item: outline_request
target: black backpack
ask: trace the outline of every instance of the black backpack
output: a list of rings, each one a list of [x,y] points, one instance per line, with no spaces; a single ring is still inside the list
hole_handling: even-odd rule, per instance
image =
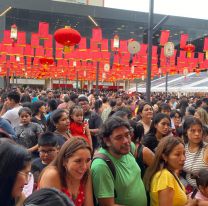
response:
[[[116,170],[114,164],[110,158],[106,155],[101,153],[95,153],[92,160],[91,165],[92,163],[95,159],[103,159],[106,163],[110,170],[114,178],[115,181],[116,177]],[[95,199],[94,191],[93,193],[93,198],[94,206],[99,206],[99,205],[96,198]],[[114,188],[114,195],[115,199],[117,196],[116,191]]]

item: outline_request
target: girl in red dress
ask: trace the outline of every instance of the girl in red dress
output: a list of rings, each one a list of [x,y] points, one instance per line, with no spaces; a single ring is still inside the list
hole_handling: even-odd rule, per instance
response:
[[[72,136],[76,136],[83,137],[89,144],[92,148],[92,141],[90,132],[88,124],[88,122],[84,122],[83,113],[83,109],[79,106],[74,106],[70,109],[69,113],[70,121],[69,128],[71,132]]]

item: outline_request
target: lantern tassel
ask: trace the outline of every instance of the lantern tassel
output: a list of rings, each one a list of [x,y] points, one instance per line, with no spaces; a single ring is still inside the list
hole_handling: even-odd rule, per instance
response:
[[[205,53],[205,56],[207,60],[208,58],[208,49]]]
[[[64,53],[69,53],[73,50],[73,46],[64,46]]]

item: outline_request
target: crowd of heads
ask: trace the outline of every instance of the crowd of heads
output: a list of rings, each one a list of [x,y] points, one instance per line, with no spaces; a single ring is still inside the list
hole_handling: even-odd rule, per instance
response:
[[[86,134],[86,124],[91,127],[98,122],[98,118],[102,122],[98,127],[88,128],[92,136],[97,138],[100,147],[118,156],[125,155],[129,153],[131,149],[131,141],[136,145],[143,144],[149,148],[155,154],[154,159],[154,164],[148,167],[144,177],[144,182],[147,190],[150,190],[151,181],[155,173],[165,168],[169,169],[182,170],[186,159],[185,154],[185,145],[193,143],[202,148],[206,145],[208,134],[208,98],[192,96],[188,98],[185,96],[177,97],[176,95],[168,96],[164,96],[164,94],[154,93],[151,97],[151,102],[146,102],[144,95],[139,93],[129,94],[125,92],[117,92],[83,93],[68,91],[36,90],[28,89],[21,91],[13,90],[8,92],[6,99],[3,91],[1,96],[2,110],[9,110],[21,106],[17,113],[19,117],[20,124],[18,128],[13,128],[16,132],[21,126],[21,139],[31,121],[42,129],[37,132],[37,142],[30,148],[25,148],[17,143],[9,131],[2,127],[0,133],[0,203],[4,203],[5,206],[14,204],[16,197],[19,197],[25,184],[29,181],[31,166],[31,161],[38,157],[44,164],[56,167],[59,175],[61,186],[68,187],[66,177],[74,174],[78,166],[73,162],[84,161],[78,164],[83,164],[82,171],[80,180],[85,184],[88,180],[90,172],[90,163],[97,146],[91,145],[85,138],[73,135],[61,145],[58,136],[67,133],[69,129],[69,124],[73,122],[83,127],[83,135]],[[63,205],[73,205],[73,203],[59,191],[55,189],[43,189],[33,193],[24,203],[25,206],[34,205],[52,205],[59,204],[59,198]],[[203,191],[208,185],[207,175],[208,173],[208,168],[199,171],[195,176],[197,186]],[[80,151],[84,154],[81,160],[76,158]],[[35,183],[41,176],[40,172],[36,178],[36,176],[34,172]],[[178,158],[175,158],[174,153],[176,149],[179,153]],[[46,195],[48,198],[47,203],[42,203]],[[153,136],[155,142],[149,142]],[[85,124],[85,117],[86,117],[89,122]]]

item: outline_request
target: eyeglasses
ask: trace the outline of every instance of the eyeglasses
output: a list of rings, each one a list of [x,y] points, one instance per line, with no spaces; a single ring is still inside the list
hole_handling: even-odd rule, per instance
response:
[[[52,155],[53,152],[55,152],[54,148],[53,150],[47,150],[49,151],[42,150],[38,151],[41,153],[39,154],[45,155],[43,154]]]
[[[20,172],[17,173],[23,175],[27,178],[27,182],[31,182],[30,181],[32,177],[32,173],[30,172],[28,173],[20,171]]]

